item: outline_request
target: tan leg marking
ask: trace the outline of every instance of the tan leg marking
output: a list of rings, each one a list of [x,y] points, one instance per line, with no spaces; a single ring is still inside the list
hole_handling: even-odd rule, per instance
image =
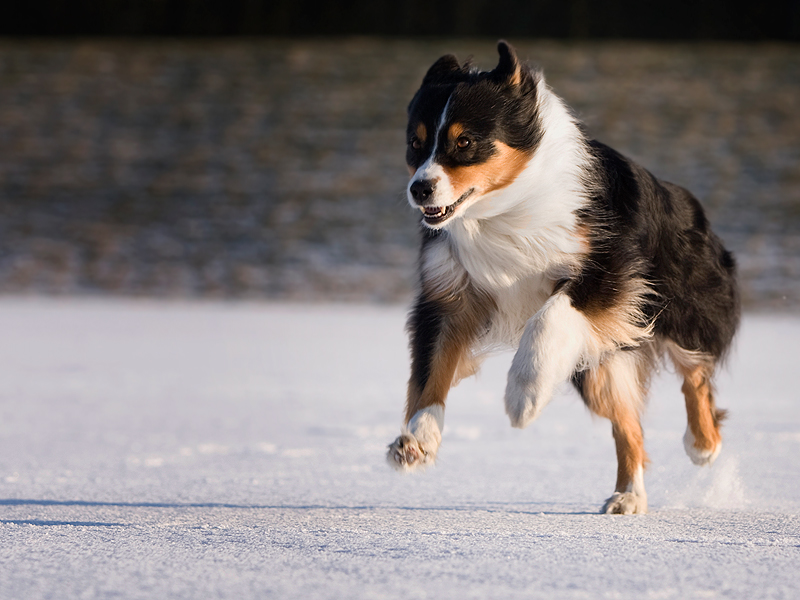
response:
[[[413,374],[409,382],[406,406],[405,426],[400,436],[388,447],[387,458],[389,464],[397,470],[408,472],[434,464],[441,441],[445,401],[449,390],[460,378],[474,373],[477,363],[472,354],[472,347],[482,328],[486,326],[495,302],[487,296],[479,293],[469,285],[448,292],[428,290],[427,298],[439,302],[442,325],[435,342],[435,348],[429,359],[427,377],[420,387]]]
[[[684,438],[684,443],[687,454],[695,464],[704,465],[713,463],[721,449],[720,422],[726,417],[726,411],[715,408],[713,389],[710,379],[709,368],[705,365],[699,365],[684,372],[684,381],[682,389],[685,399],[687,415],[687,432]]]
[[[495,305],[490,298],[469,287],[448,298],[442,298],[442,302],[446,303],[443,316],[444,322],[431,360],[429,376],[422,390],[413,381],[409,382],[406,407],[406,422],[410,421],[417,411],[436,404],[444,406],[449,389],[463,378],[474,374],[478,366],[471,352],[473,343],[484,325]]]
[[[687,414],[687,429],[684,439],[685,450],[694,463],[700,465],[711,464],[716,458],[721,448],[720,424],[726,415],[726,411],[716,408],[715,403],[713,386],[711,381],[715,366],[713,358],[702,353],[686,351],[669,341],[668,352],[677,370],[685,378],[681,389],[684,395]]]
[[[642,351],[619,351],[609,357],[600,365],[586,372],[583,383],[583,395],[588,407],[597,415],[608,418],[612,423],[612,433],[615,441],[618,466],[615,493],[606,503],[603,512],[630,514],[647,512],[647,501],[643,478],[643,469],[648,461],[644,446],[643,434],[640,422],[640,414],[645,396],[650,364]]]
[[[694,446],[700,450],[710,450],[720,443],[719,423],[714,406],[714,402],[710,383],[703,367],[699,366],[686,374],[682,388],[686,403],[688,424],[695,438]]]

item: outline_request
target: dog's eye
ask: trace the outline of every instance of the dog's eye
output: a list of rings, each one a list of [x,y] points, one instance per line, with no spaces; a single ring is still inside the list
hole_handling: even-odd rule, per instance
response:
[[[471,140],[464,136],[462,136],[457,139],[456,144],[458,148],[462,150],[468,148],[471,144]]]
[[[422,142],[416,137],[415,137],[411,139],[410,144],[413,149],[418,150],[422,148]]]

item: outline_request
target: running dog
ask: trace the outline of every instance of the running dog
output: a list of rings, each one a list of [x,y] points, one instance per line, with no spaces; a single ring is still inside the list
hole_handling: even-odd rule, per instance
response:
[[[408,108],[407,162],[411,178],[407,188],[408,202],[421,213],[421,247],[418,266],[419,290],[408,320],[412,360],[403,430],[389,447],[388,462],[401,471],[413,471],[434,463],[440,446],[446,397],[451,386],[476,371],[483,356],[502,347],[516,349],[505,389],[505,408],[513,427],[523,428],[539,416],[560,383],[570,379],[591,411],[610,420],[618,459],[616,488],[601,510],[606,513],[646,513],[647,503],[643,474],[647,460],[640,421],[651,372],[664,355],[668,355],[682,379],[688,422],[683,441],[688,456],[698,465],[712,464],[721,449],[720,424],[726,413],[715,406],[712,375],[731,344],[740,318],[734,259],[711,229],[699,202],[688,190],[661,180],[607,146],[589,138],[566,104],[546,86],[542,73],[520,63],[512,46],[500,41],[498,66],[484,73],[448,54],[432,64]]]

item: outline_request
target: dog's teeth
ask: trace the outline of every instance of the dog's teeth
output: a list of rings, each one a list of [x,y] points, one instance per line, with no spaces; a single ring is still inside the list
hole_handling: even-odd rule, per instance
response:
[[[430,217],[440,217],[446,213],[446,207],[420,207],[420,211],[421,210],[425,216]]]

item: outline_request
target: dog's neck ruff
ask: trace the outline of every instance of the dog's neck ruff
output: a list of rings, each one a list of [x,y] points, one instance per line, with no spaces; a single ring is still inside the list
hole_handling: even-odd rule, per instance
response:
[[[455,258],[464,268],[474,283],[489,292],[502,292],[532,277],[556,280],[572,274],[587,249],[587,243],[579,233],[577,212],[589,203],[586,182],[591,166],[591,158],[583,135],[563,102],[540,81],[538,108],[544,133],[541,142],[522,172],[509,186],[486,195],[472,204],[444,227]]]

